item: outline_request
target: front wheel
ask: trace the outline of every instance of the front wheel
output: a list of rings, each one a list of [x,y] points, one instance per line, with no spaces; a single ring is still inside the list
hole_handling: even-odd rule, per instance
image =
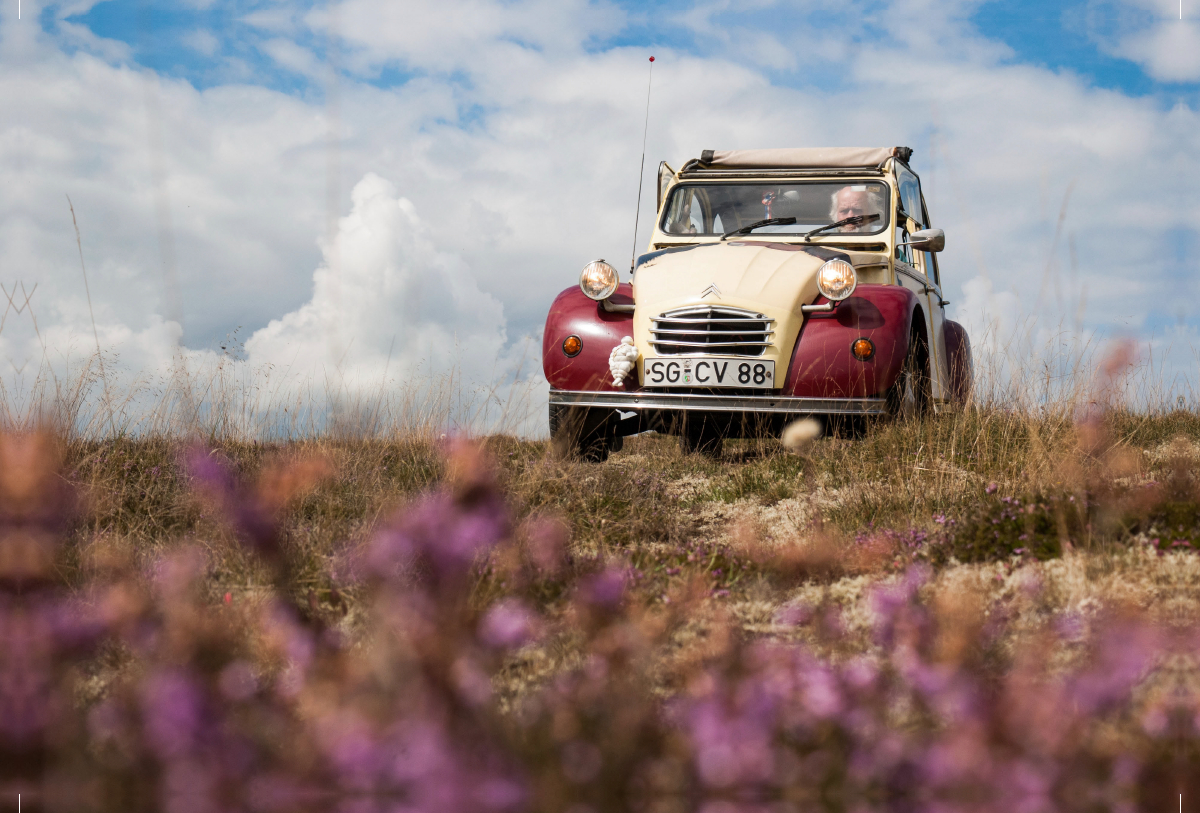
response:
[[[887,409],[890,415],[899,419],[921,418],[927,412],[932,399],[928,347],[924,331],[915,325],[910,338],[908,351],[898,377],[886,394]]]
[[[697,453],[712,458],[717,458],[722,454],[724,435],[720,428],[709,418],[692,416],[685,420],[680,436],[681,451],[685,454]]]
[[[607,414],[609,410],[598,413],[583,407],[573,407],[557,404],[549,404],[549,425],[552,447],[562,456],[579,458],[588,462],[605,462],[612,452],[620,451],[623,446],[623,437],[616,434],[615,427]]]

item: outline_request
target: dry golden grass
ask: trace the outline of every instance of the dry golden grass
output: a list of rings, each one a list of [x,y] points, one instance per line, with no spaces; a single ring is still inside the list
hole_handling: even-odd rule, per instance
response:
[[[921,421],[874,426],[861,438],[826,437],[792,453],[773,440],[732,442],[719,459],[682,454],[673,438],[650,435],[632,439],[604,465],[555,458],[546,442],[491,435],[480,444],[508,499],[518,538],[532,552],[547,534],[565,539],[570,558],[552,578],[538,578],[527,596],[563,628],[538,648],[521,653],[499,677],[512,693],[576,662],[570,619],[560,616],[576,581],[609,562],[632,568],[634,594],[649,607],[703,594],[706,609],[681,628],[664,654],[664,675],[709,650],[708,629],[725,629],[717,619],[732,618],[747,634],[812,637],[821,625],[793,626],[784,619],[792,611],[811,615],[838,606],[848,634],[837,638],[837,648],[868,646],[869,588],[923,559],[936,565],[930,599],[963,618],[962,630],[974,629],[991,612],[1017,616],[1012,629],[1036,631],[1057,613],[1076,613],[1083,624],[1116,607],[1137,607],[1165,620],[1195,619],[1200,608],[1200,562],[1190,548],[1148,547],[1146,534],[1090,514],[1063,529],[1051,520],[1048,554],[1015,554],[1011,540],[962,563],[951,537],[987,525],[1006,499],[1122,493],[1153,481],[1189,482],[1200,458],[1200,418],[1191,413],[1146,414],[1109,410],[1097,424],[1060,413],[973,408],[941,413]],[[354,630],[359,621],[355,590],[345,566],[366,537],[416,496],[448,482],[445,442],[424,431],[399,439],[316,438],[285,443],[215,441],[202,447],[224,460],[282,516],[282,551],[296,575],[294,599]],[[205,552],[209,600],[254,601],[274,590],[267,569],[214,518],[223,515],[192,488],[181,461],[198,446],[191,442],[153,435],[139,439],[65,440],[66,477],[79,486],[87,504],[63,564],[82,586],[111,552],[132,555],[149,567],[164,550],[197,543]],[[500,558],[481,567],[474,599],[481,606],[522,587],[518,563]],[[1200,543],[1200,503],[1189,497],[1189,527],[1171,536]],[[965,644],[947,640],[948,652]]]

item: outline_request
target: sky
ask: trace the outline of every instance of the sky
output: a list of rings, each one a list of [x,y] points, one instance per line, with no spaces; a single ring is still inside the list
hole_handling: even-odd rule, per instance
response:
[[[453,374],[456,384],[497,399],[515,382],[540,387],[540,330],[549,303],[597,256],[624,270],[632,248],[650,54],[654,57],[645,175],[651,179],[660,159],[676,167],[705,149],[799,146],[912,146],[934,222],[948,233],[941,265],[949,316],[968,325],[981,358],[1068,341],[1102,342],[1127,335],[1167,360],[1160,366],[1190,398],[1200,336],[1196,266],[1200,131],[1200,0],[842,0],[644,3],[573,0],[344,0],[327,3],[207,0],[0,0],[0,281],[7,310],[0,325],[0,380],[7,397],[80,374],[99,345],[116,388],[138,381],[152,389],[179,372],[223,369],[274,393],[349,387],[401,388]],[[636,246],[645,248],[655,187],[647,182]]]

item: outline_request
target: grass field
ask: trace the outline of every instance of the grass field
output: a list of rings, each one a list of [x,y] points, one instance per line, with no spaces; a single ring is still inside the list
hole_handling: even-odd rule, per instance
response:
[[[823,437],[793,451],[770,439],[728,442],[720,458],[681,454],[673,437],[637,436],[603,465],[562,458],[547,443],[498,435],[463,441],[424,430],[360,439],[328,433],[282,443],[9,434],[0,449],[3,613],[9,654],[30,646],[40,628],[54,643],[0,662],[0,702],[15,704],[22,674],[55,712],[44,721],[0,723],[0,784],[24,789],[36,809],[890,810],[1151,810],[1192,791],[1199,751],[1196,647],[1200,622],[1200,418],[1194,412],[1133,412],[1086,403],[1068,408],[972,407],[870,428],[862,438]]]
[[[1159,538],[1158,550],[1185,550],[1200,542],[1200,520],[1189,474],[1200,452],[1200,417],[1188,411],[1153,416],[1110,412],[1097,428],[1055,414],[1036,418],[1001,410],[945,413],[919,423],[880,425],[860,439],[823,438],[795,454],[771,440],[731,442],[720,458],[681,454],[673,437],[650,435],[634,438],[605,465],[571,461],[552,454],[548,443],[494,435],[478,443],[518,526],[560,525],[572,556],[627,564],[643,573],[637,593],[649,602],[702,575],[727,603],[785,600],[790,588],[782,573],[801,572],[809,558],[825,584],[843,571],[886,574],[919,558],[951,570],[964,561],[1008,570],[1062,557],[1065,545],[1073,557],[1113,563]],[[323,596],[334,588],[333,565],[415,496],[446,484],[448,441],[416,436],[400,440],[300,441],[282,444],[223,442],[207,448],[249,482],[300,465],[313,480],[279,517],[285,548],[306,586]],[[182,463],[193,446],[188,442],[156,439],[67,442],[64,473],[85,497],[86,510],[71,535],[78,580],[86,581],[86,553],[110,546],[144,558],[202,539],[213,564],[209,581],[212,594],[252,595],[269,584],[215,515],[206,516]],[[727,560],[733,568],[704,568],[683,553],[691,544],[705,547],[708,564]],[[481,575],[480,602],[504,591]]]

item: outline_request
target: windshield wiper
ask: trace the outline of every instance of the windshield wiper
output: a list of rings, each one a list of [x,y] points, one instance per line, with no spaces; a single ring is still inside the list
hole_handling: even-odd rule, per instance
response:
[[[748,234],[758,228],[771,225],[791,225],[796,223],[796,217],[782,217],[765,219],[731,231],[721,236],[721,242],[732,236],[743,234]]]
[[[807,233],[803,236],[807,243],[812,236],[827,231],[847,225],[860,225],[863,223],[872,222],[880,218],[879,213],[867,215],[860,215],[852,216],[818,228]]]

